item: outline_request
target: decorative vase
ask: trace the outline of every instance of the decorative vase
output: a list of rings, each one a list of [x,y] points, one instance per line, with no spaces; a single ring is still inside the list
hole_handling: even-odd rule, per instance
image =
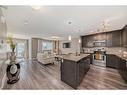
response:
[[[8,64],[6,71],[6,72],[8,79],[7,83],[9,84],[13,84],[17,82],[19,80],[20,68],[20,64],[16,62],[16,57],[15,52],[11,52],[10,60],[10,64]]]

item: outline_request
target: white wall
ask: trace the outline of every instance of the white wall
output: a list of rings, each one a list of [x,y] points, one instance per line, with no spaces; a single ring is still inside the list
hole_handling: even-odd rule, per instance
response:
[[[2,9],[0,8],[0,38],[5,38],[7,33],[7,24],[6,24],[6,19],[5,19]],[[4,19],[2,20],[2,18]],[[4,21],[4,22],[3,22]]]
[[[60,49],[62,53],[62,54],[75,53],[77,52],[75,51],[80,52],[80,47],[79,38],[72,38],[72,40],[71,41],[65,40],[60,41]],[[71,47],[69,48],[63,48],[63,43],[66,43],[69,42],[71,43]]]
[[[4,17],[3,11],[0,7],[0,53],[4,54],[5,52],[6,54],[6,49],[7,47],[6,48],[6,43],[5,39],[7,34],[7,28],[6,19]],[[2,19],[2,18],[4,18],[4,23]],[[2,57],[1,55],[0,57]],[[5,43],[2,43],[3,42]]]

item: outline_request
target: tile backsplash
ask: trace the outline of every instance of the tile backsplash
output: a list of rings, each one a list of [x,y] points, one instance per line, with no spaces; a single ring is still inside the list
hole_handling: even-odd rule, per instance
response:
[[[127,52],[127,48],[119,47],[113,47],[111,48],[106,48],[107,55],[108,54],[112,54],[121,55],[122,56],[124,52]]]
[[[127,54],[127,48],[121,47],[95,47],[93,48],[83,48],[85,53],[93,53],[95,51],[93,50],[99,49],[103,49],[101,48],[105,49],[107,54],[113,54],[123,56],[125,54]]]

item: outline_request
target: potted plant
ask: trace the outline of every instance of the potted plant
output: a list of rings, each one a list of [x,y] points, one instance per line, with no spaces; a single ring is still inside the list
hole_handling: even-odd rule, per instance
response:
[[[7,42],[9,45],[11,49],[11,51],[10,55],[11,53],[10,58],[10,62],[7,67],[6,71],[8,79],[7,83],[10,84],[16,83],[19,79],[20,68],[20,64],[18,62],[17,64],[15,50],[16,46],[16,42],[15,44],[12,37],[7,37]]]

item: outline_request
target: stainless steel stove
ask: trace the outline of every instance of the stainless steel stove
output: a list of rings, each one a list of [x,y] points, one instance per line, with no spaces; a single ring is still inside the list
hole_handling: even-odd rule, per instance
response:
[[[94,50],[93,59],[93,63],[94,65],[106,67],[106,51],[103,49],[96,49],[98,50]]]

